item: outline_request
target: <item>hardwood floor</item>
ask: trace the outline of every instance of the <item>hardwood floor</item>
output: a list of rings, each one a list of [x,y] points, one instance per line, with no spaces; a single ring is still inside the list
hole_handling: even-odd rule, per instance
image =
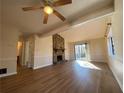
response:
[[[120,88],[108,67],[107,64],[103,63],[85,63],[85,64],[74,62],[65,62],[67,63],[60,64],[39,69],[34,71],[30,69],[22,68],[24,69],[19,69],[19,73],[16,75],[11,76],[3,78],[1,78],[1,92],[4,93],[122,93],[121,89]]]

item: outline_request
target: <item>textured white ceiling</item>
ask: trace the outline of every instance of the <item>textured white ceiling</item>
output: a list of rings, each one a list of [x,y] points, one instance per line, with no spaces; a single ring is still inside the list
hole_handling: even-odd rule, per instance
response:
[[[41,33],[49,31],[56,28],[57,27],[64,24],[64,23],[71,22],[76,19],[81,17],[86,14],[100,8],[108,6],[113,4],[113,0],[72,0],[73,3],[71,4],[55,8],[57,10],[67,18],[66,22],[62,22],[59,18],[54,15],[53,14],[49,16],[48,24],[44,25],[43,22],[43,14],[42,10],[31,11],[27,12],[22,11],[22,7],[32,6],[33,5],[37,5],[41,4],[40,1],[41,0],[2,0],[2,22],[5,23],[13,25],[19,28],[19,30],[25,33]]]

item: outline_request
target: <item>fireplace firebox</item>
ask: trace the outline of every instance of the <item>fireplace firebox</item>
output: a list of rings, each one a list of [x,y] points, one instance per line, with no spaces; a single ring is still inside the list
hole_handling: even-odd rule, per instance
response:
[[[62,61],[63,60],[62,55],[58,55],[57,57],[57,61]]]

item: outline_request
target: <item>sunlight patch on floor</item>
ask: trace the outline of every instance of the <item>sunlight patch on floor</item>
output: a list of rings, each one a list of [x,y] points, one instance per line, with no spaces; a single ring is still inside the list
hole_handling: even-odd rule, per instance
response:
[[[102,69],[96,66],[92,63],[87,61],[77,60],[75,61],[82,67],[92,69],[100,70]]]

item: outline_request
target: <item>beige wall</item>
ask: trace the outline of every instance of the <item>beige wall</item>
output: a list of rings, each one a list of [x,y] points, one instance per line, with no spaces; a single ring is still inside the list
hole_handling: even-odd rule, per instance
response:
[[[2,28],[1,24],[2,26],[1,20],[2,22],[1,17],[1,0],[0,1],[0,69],[1,67],[1,44],[2,40],[1,42],[2,37],[1,39],[2,35],[1,36],[2,33],[1,26]]]
[[[70,29],[66,31],[58,33],[65,39],[66,43],[65,41],[65,57],[67,60],[71,60],[75,59],[74,48],[74,43],[72,42],[77,42],[84,41],[88,40],[89,42],[89,44],[92,44],[88,47],[91,49],[91,58],[90,60],[96,61],[100,61],[104,62],[102,61],[106,62],[106,59],[105,54],[101,53],[104,52],[101,50],[105,50],[105,45],[104,45],[105,43],[103,39],[99,39],[102,38],[103,38],[106,30],[106,21],[108,18],[106,15],[105,17],[97,18],[93,20],[87,22],[81,25],[76,25],[74,26]],[[99,53],[96,54],[93,54],[95,51]],[[94,46],[96,48],[93,52],[93,50]],[[94,40],[97,38],[99,38],[98,40]],[[99,52],[97,49],[97,48],[99,48]],[[101,43],[102,45],[102,46],[101,48]],[[102,43],[100,42],[104,42]]]
[[[16,57],[17,50],[16,52],[17,48],[17,43],[19,34],[18,29],[10,25],[5,24],[5,23],[3,24],[2,14],[2,10],[1,5],[0,5],[0,54],[1,52],[0,59],[0,64],[1,62],[0,68],[7,68],[7,74],[1,75],[0,74],[0,78],[1,76],[5,76],[9,75],[16,74],[16,64],[17,58],[16,59],[17,55]],[[0,1],[0,3],[1,4],[1,0]]]
[[[122,6],[123,2],[123,0],[114,0],[115,2],[115,11],[112,17],[112,33],[114,41],[115,47],[115,54],[116,52],[115,56],[111,56],[109,55],[108,57],[109,61],[108,63],[111,69],[114,74],[114,75],[116,78],[122,90],[123,86],[123,22],[122,24],[123,20],[121,19],[123,19],[122,15],[123,11],[122,12],[123,6],[122,8],[123,4]]]
[[[107,62],[107,58],[106,54],[107,54],[105,43],[105,39],[103,38],[96,38],[98,39],[93,39],[84,41],[84,40],[76,42],[72,42],[65,44],[69,46],[67,47],[66,45],[66,50],[67,52],[65,54],[65,58],[68,60],[74,60],[75,58],[75,52],[74,48],[75,44],[89,43],[88,44],[87,48],[88,50],[87,49],[88,56],[87,54],[88,58],[88,61],[105,62]],[[69,55],[69,59],[68,57]]]
[[[40,38],[36,36],[35,39],[35,44],[34,59],[34,69],[35,69],[43,67],[50,65],[54,64],[53,63],[52,61],[53,57],[53,49],[52,40],[52,36],[44,37]]]
[[[1,43],[2,47],[2,66],[3,68],[7,68],[7,75],[16,74],[16,70],[17,58],[17,44],[19,33],[17,29],[11,26],[6,25],[2,25],[2,45]]]
[[[104,62],[107,62],[107,53],[105,43],[105,38],[97,38],[99,39],[95,39],[89,40],[89,45],[90,57],[90,61]]]
[[[65,39],[65,59],[68,60],[70,59],[69,54],[69,50],[70,52],[69,48],[69,44]]]
[[[65,57],[66,59],[67,57],[66,56],[69,55],[69,58],[66,60],[75,60],[75,56],[74,43],[70,42],[66,42],[67,44],[65,45],[68,45],[68,49],[67,47],[66,49],[65,53],[66,51]],[[69,53],[66,52],[67,50],[68,52]]]

